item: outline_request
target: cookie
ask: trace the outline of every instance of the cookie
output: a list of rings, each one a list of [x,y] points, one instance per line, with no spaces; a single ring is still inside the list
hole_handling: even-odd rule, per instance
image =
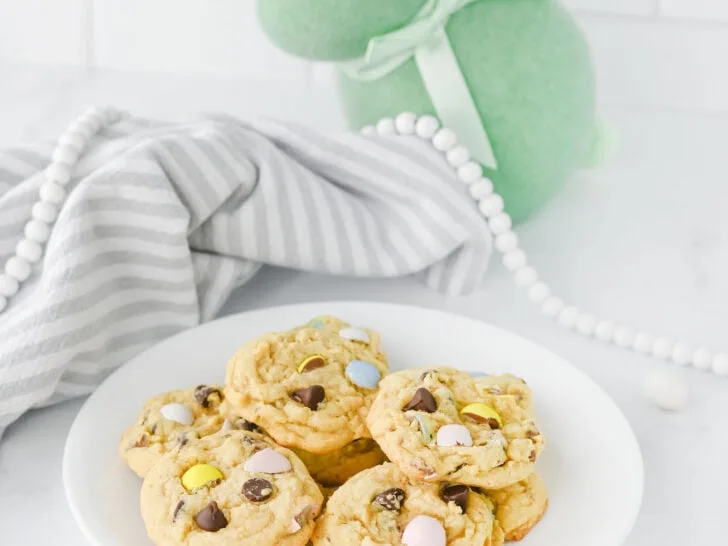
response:
[[[533,415],[530,390],[522,380],[510,375],[476,378],[454,369],[445,367],[436,369],[411,369],[390,375],[381,382],[379,392],[371,408],[367,422],[372,435],[389,459],[411,478],[428,481],[450,481],[490,489],[500,489],[525,479],[534,472],[535,463],[545,444]]]
[[[334,492],[317,524],[312,541],[313,546],[405,545],[410,546],[495,546],[502,543],[502,535],[494,521],[492,504],[487,497],[473,493],[467,486],[451,482],[441,484],[412,481],[392,463],[385,463],[359,473]]]
[[[323,495],[300,460],[289,450],[276,445],[272,440],[258,433],[243,431],[227,431],[205,437],[163,457],[150,471],[144,481],[141,494],[141,511],[149,537],[158,546],[236,546],[240,544],[269,544],[279,546],[305,546],[314,530],[314,520],[321,510]]]
[[[371,438],[360,438],[338,450],[327,454],[317,454],[294,448],[293,450],[305,464],[317,483],[325,487],[335,487],[344,483],[352,476],[363,470],[373,467],[385,461],[386,457],[377,444]]]
[[[538,474],[534,473],[526,479],[506,488],[487,492],[488,496],[493,500],[496,506],[496,518],[504,531],[506,540],[513,541],[521,541],[543,517],[548,507],[548,496],[546,486],[543,480]]]
[[[143,478],[157,461],[166,453],[178,450],[189,442],[219,431],[225,422],[218,409],[223,399],[222,387],[214,385],[200,385],[194,388],[160,394],[150,399],[144,406],[136,422],[123,433],[119,448],[119,454],[136,474]]]
[[[226,401],[223,413],[240,416],[259,425],[279,444],[321,454],[334,452],[360,438],[370,437],[365,421],[382,376],[386,374],[388,368],[379,335],[371,330],[353,327],[334,318],[318,318],[317,322],[288,331],[268,334],[245,345],[234,355],[227,367],[225,391]]]

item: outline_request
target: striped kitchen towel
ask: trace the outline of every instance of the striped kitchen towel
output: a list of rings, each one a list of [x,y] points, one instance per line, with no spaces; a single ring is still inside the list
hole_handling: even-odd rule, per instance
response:
[[[0,433],[25,411],[91,392],[114,368],[162,339],[215,317],[231,291],[252,278],[263,264],[348,276],[387,277],[418,274],[431,288],[458,295],[476,289],[484,277],[492,245],[485,223],[440,153],[417,137],[346,134],[326,135],[295,124],[268,121],[250,124],[226,117],[214,117],[187,124],[173,125],[128,118],[101,131],[78,164],[41,261],[0,316]],[[0,152],[0,265],[13,254],[36,199],[53,146],[37,145]]]

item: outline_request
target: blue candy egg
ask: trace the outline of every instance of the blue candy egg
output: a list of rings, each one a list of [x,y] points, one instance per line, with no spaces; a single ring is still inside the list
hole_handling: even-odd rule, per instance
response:
[[[311,319],[307,324],[307,326],[312,328],[319,329],[323,327],[324,326],[324,322],[322,320],[318,319]]]
[[[471,377],[477,378],[480,377],[485,377],[489,376],[489,374],[485,372],[470,372]]]
[[[375,366],[368,362],[357,360],[353,360],[347,365],[346,374],[351,382],[360,387],[371,389],[376,389],[381,379],[381,373]]]

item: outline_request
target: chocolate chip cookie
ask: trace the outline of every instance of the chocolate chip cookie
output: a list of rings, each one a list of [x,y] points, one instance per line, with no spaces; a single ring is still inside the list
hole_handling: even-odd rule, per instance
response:
[[[543,517],[548,507],[548,496],[546,486],[539,474],[535,473],[526,479],[506,488],[487,492],[487,495],[496,503],[496,518],[504,531],[506,540],[513,541],[518,541],[524,538]]]
[[[178,450],[190,442],[218,431],[224,426],[224,419],[218,411],[224,397],[221,386],[213,385],[200,385],[193,388],[165,393],[152,398],[144,405],[136,423],[127,429],[122,436],[119,448],[120,455],[137,475],[144,477],[155,463],[166,453]]]
[[[544,438],[538,428],[532,411],[530,390],[522,380],[510,375],[476,378],[455,369],[443,367],[435,369],[411,369],[391,374],[383,380],[367,420],[371,433],[389,459],[411,478],[428,481],[449,481],[491,489],[500,489],[525,479],[534,472],[535,462],[544,447]]]
[[[141,510],[149,538],[159,546],[236,546],[242,544],[269,544],[279,546],[306,546],[314,528],[314,520],[321,510],[323,496],[301,461],[290,451],[275,444],[272,440],[258,433],[243,431],[228,431],[208,436],[162,458],[150,471],[144,481],[141,494]]]
[[[325,487],[335,487],[341,485],[352,476],[364,470],[375,466],[385,461],[386,457],[377,444],[371,438],[360,438],[338,450],[325,454],[318,454],[295,448],[292,449],[305,464],[317,483]]]
[[[360,438],[370,437],[365,421],[380,382],[388,368],[379,335],[372,330],[356,327],[330,317],[319,317],[309,324],[287,331],[265,335],[243,346],[233,357],[227,367],[225,390],[226,401],[223,412],[228,415],[240,416],[260,426],[279,444],[321,454],[334,452]]]

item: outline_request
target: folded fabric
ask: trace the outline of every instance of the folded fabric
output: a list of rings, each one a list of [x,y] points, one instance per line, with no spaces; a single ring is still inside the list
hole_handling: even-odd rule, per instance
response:
[[[416,137],[347,134],[325,135],[298,125],[269,121],[250,124],[222,116],[186,124],[173,125],[128,118],[102,131],[79,162],[42,258],[0,318],[0,433],[25,411],[91,392],[117,366],[166,337],[214,318],[232,290],[248,281],[264,263],[335,275],[386,277],[419,274],[431,288],[455,294],[476,290],[485,275],[492,244],[484,221],[443,157],[432,146]],[[37,198],[53,146],[39,145],[0,153],[0,265],[12,255]]]

